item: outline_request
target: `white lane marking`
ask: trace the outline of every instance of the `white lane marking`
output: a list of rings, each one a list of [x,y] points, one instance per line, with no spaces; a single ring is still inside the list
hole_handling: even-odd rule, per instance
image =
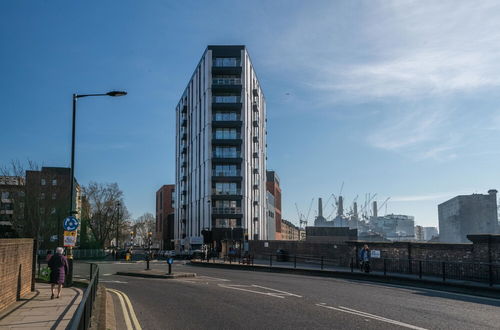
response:
[[[103,274],[103,276],[110,276],[114,274],[111,273],[105,273],[107,274]]]
[[[137,318],[131,302],[127,295],[121,291],[113,289],[108,289],[120,295],[124,298],[128,308],[128,314],[130,314],[130,318],[131,318],[133,323],[136,330],[142,330],[142,329],[139,322]]]
[[[277,292],[287,295],[297,297],[302,298],[302,296],[294,294],[287,292],[274,289],[262,286],[256,285],[251,285],[254,287],[262,288],[267,290],[271,290]]]
[[[120,302],[120,303],[125,321],[127,329],[129,330],[133,330],[129,314],[125,305],[124,299],[122,297],[117,291],[108,288],[107,290],[116,294]]]
[[[116,283],[125,284],[129,282],[114,280],[99,280],[99,282],[106,283]]]
[[[284,299],[284,296],[283,296],[273,293],[264,292],[247,289],[240,287],[226,285],[218,284],[218,286],[225,288],[236,290],[244,291],[269,296],[280,298]]]
[[[206,276],[199,276],[199,278],[203,278],[210,279],[214,280],[227,282],[231,280],[221,278]]]
[[[485,300],[490,301],[496,302],[500,302],[500,300],[496,298],[492,298],[486,297],[467,294],[451,292],[452,291],[447,291],[432,289],[423,287],[399,285],[397,284],[387,283],[383,285],[378,285],[366,283],[362,283],[362,285],[380,288],[382,286],[405,289],[409,291],[422,290],[434,292],[449,295],[453,295],[466,297]],[[452,299],[454,298],[444,297],[443,298]]]
[[[320,304],[316,304],[316,306],[338,311],[346,313],[352,314],[363,317],[364,318],[368,318],[392,324],[411,329],[420,330],[427,330],[427,329],[409,324],[394,320],[371,314],[365,312],[359,311],[345,307],[339,306],[340,308],[324,305],[326,304],[322,303]]]

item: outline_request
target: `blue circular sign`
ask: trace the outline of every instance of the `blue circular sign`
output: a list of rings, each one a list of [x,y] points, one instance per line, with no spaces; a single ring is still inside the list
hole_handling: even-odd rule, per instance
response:
[[[63,224],[64,229],[67,231],[73,231],[77,229],[79,225],[79,223],[78,219],[73,216],[68,216],[70,217],[65,218]]]
[[[168,258],[167,261],[168,264],[173,264],[174,260],[173,258]]]

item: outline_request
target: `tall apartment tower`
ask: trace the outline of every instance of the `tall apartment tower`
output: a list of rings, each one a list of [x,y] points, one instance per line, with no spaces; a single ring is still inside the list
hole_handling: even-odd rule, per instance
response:
[[[175,236],[176,247],[195,248],[208,240],[220,251],[229,246],[242,247],[245,240],[267,239],[266,210],[266,103],[258,80],[245,46],[208,46],[196,68],[176,108],[176,185]]]

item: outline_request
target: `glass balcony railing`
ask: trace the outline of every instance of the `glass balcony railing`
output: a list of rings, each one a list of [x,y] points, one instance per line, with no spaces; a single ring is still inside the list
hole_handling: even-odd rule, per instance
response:
[[[239,134],[213,134],[212,138],[214,139],[221,140],[230,140],[241,139],[241,135]]]
[[[230,95],[228,96],[213,96],[213,103],[239,103],[241,102],[241,98],[240,96]]]
[[[223,190],[213,189],[212,192],[213,195],[219,195],[217,196],[224,195],[241,195],[241,189]]]
[[[229,171],[220,171],[214,170],[212,174],[214,176],[226,177],[241,176],[241,170]]]
[[[241,79],[239,78],[213,78],[212,80],[212,84],[215,85],[221,86],[230,85],[241,85]]]
[[[241,65],[241,60],[237,58],[215,58],[213,61],[213,66],[216,67],[240,67]]]
[[[212,209],[212,213],[215,214],[241,214],[241,207],[213,207]]]
[[[240,152],[232,153],[222,153],[214,152],[213,155],[213,157],[218,158],[239,158],[241,157],[241,153]]]
[[[218,113],[213,116],[213,121],[240,121],[241,119],[240,115],[235,113],[220,114]]]

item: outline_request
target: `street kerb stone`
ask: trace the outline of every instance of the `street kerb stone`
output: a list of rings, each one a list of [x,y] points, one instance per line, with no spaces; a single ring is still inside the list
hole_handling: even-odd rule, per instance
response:
[[[176,273],[168,274],[163,271],[155,270],[142,270],[138,271],[128,271],[118,272],[116,273],[117,275],[137,277],[150,278],[175,279],[178,278],[187,278],[196,277],[196,273]]]

